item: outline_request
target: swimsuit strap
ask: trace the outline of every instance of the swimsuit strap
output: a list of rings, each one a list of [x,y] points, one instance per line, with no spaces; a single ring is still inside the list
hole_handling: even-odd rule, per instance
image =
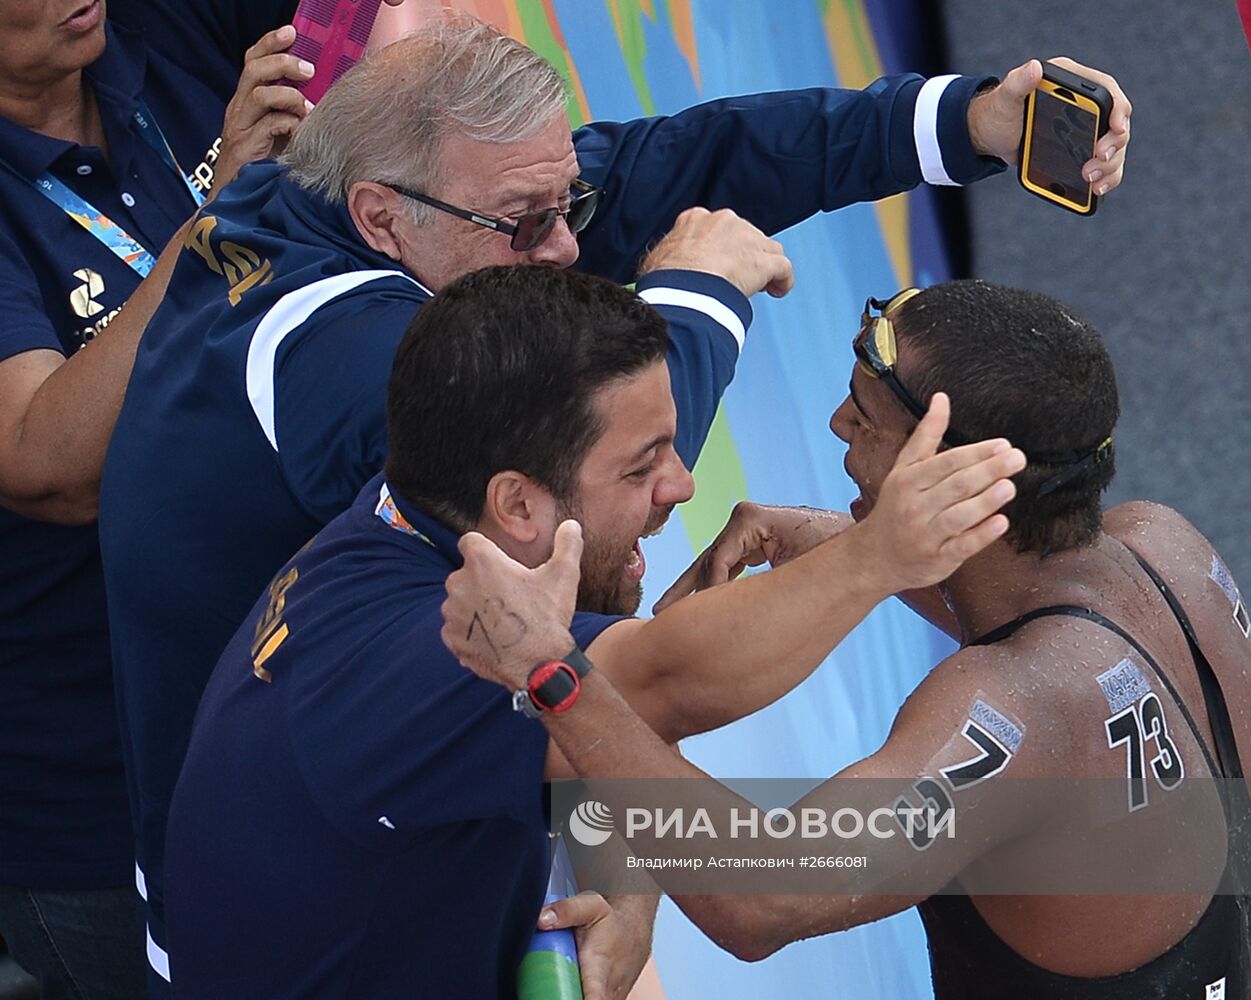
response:
[[[1233,735],[1233,727],[1227,704],[1214,670],[1199,645],[1196,633],[1188,616],[1171,589],[1155,569],[1131,548],[1132,555],[1151,579],[1166,601],[1182,629],[1196,667],[1215,741],[1215,752],[1222,766],[1222,773],[1229,778],[1244,778],[1244,773]]]
[[[1132,636],[1118,624],[1100,613],[1090,609],[1072,605],[1055,605],[1033,610],[981,636],[966,645],[981,646],[993,644],[1009,636],[1031,621],[1048,616],[1065,616],[1076,617],[1091,621],[1114,633],[1135,649],[1145,660],[1171,696],[1195,737],[1213,776],[1224,775],[1223,771],[1211,753],[1196,721],[1185,704],[1176,688],[1149,652]]]

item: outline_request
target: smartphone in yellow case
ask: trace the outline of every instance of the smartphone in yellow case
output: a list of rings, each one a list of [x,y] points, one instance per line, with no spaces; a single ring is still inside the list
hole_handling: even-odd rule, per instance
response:
[[[1080,215],[1093,215],[1098,200],[1089,183],[1082,178],[1082,166],[1093,157],[1096,141],[1107,132],[1113,97],[1105,87],[1045,61],[1043,77],[1038,87],[1027,97],[1018,168],[1019,181],[1028,191]]]

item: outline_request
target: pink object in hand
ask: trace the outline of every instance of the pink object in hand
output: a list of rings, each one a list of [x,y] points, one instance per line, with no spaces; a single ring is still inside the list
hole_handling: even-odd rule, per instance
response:
[[[382,0],[301,0],[292,21],[298,36],[288,53],[315,65],[316,71],[312,79],[301,83],[287,82],[300,90],[309,101],[317,103],[333,83],[363,56]]]

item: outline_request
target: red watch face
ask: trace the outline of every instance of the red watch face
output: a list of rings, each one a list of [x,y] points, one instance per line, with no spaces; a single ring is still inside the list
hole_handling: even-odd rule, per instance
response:
[[[566,710],[574,704],[580,692],[579,678],[573,668],[561,661],[549,661],[534,668],[529,675],[527,688],[533,701],[544,710],[558,713]]]

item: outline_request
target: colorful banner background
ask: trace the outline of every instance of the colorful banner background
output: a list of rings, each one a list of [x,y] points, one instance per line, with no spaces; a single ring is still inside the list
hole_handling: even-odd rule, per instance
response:
[[[812,219],[780,236],[797,269],[797,289],[785,301],[757,300],[755,323],[696,475],[698,495],[678,512],[663,535],[648,542],[648,607],[713,537],[738,499],[846,508],[855,491],[842,468],[844,446],[828,431],[828,418],[845,394],[852,361],[850,341],[866,296],[886,297],[907,284],[939,281],[947,274],[932,206],[925,191]],[[884,72],[905,71],[926,46],[917,0],[446,0],[491,21],[546,56],[570,81],[569,113],[572,123],[672,113],[697,102],[731,94],[820,85],[862,88]],[[903,608],[893,604],[878,608],[809,681],[772,707],[727,729],[688,741],[683,752],[714,775],[726,777],[825,777],[881,746],[899,704],[950,644]],[[655,948],[660,981],[671,999],[762,1000],[814,996],[893,1000],[931,995],[924,938],[914,911],[859,929],[790,946],[764,963],[743,964],[717,949],[666,900],[658,921]],[[441,0],[409,0],[401,9],[384,11],[384,34],[415,22]]]

